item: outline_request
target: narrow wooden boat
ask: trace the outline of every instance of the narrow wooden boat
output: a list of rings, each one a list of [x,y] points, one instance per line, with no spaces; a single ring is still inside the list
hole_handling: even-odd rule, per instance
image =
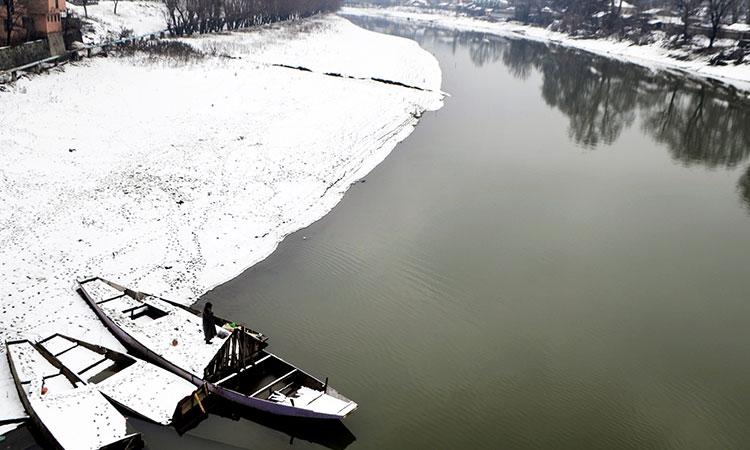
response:
[[[84,384],[70,371],[53,360],[49,360],[28,340],[6,342],[7,354],[12,375],[20,398],[30,418],[50,448],[71,450],[118,449],[139,449],[143,447],[141,435],[130,430],[125,418],[96,390]]]
[[[132,351],[215,395],[239,405],[278,415],[316,419],[342,419],[357,409],[357,404],[338,393],[324,382],[265,350],[267,337],[243,326],[232,327],[228,321],[216,317],[218,335],[207,345],[204,340],[201,313],[191,308],[157,297],[131,290],[100,278],[93,278],[79,282],[80,291],[91,308],[119,340]]]
[[[59,334],[55,334],[38,342],[36,348],[49,360],[55,360],[72,372],[82,383],[93,386],[110,401],[129,414],[164,425],[170,425],[177,404],[184,398],[192,394],[194,387],[190,382],[156,365],[113,350]]]

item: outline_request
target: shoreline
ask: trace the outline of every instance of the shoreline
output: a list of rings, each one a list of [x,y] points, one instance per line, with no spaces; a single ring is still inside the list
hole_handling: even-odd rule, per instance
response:
[[[428,12],[409,11],[392,8],[372,8],[344,7],[337,13],[344,17],[367,17],[385,19],[405,23],[417,24],[458,31],[486,33],[512,39],[523,39],[572,48],[601,56],[635,64],[653,70],[663,70],[683,74],[693,78],[718,82],[743,92],[746,96],[750,96],[750,65],[741,65],[711,66],[707,64],[708,58],[698,58],[683,61],[669,56],[671,51],[656,44],[638,46],[628,41],[619,41],[612,39],[577,39],[565,34],[548,30],[537,26],[525,25],[514,21],[502,22],[490,22],[463,16],[453,16]]]
[[[194,60],[149,62],[146,55],[93,59],[20,80],[0,96],[9,107],[1,114],[11,133],[1,140],[10,151],[0,177],[1,264],[5,273],[0,300],[0,336],[3,342],[16,337],[32,338],[60,332],[119,350],[123,349],[72,288],[74,281],[96,275],[189,305],[212,288],[234,278],[271,254],[286,236],[320,219],[339,203],[351,185],[378,165],[414,130],[421,112],[442,107],[441,73],[437,60],[414,41],[367,31],[334,14],[243,31],[182,39],[207,54]],[[0,421],[22,414],[1,345],[0,350]],[[418,90],[353,77],[366,75],[426,88]],[[277,67],[277,63],[309,67],[313,72]],[[40,122],[59,124],[52,127],[35,127]],[[344,77],[327,76],[327,72],[341,73]],[[361,52],[362,44],[374,51]]]

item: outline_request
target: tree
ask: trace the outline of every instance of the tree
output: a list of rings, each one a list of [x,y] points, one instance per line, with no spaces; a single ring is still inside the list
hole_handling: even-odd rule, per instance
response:
[[[120,0],[114,0],[114,11],[113,11],[116,16],[117,14],[117,8],[119,1]]]
[[[14,4],[14,0],[5,0],[6,6],[6,16],[4,25],[6,30],[7,35],[6,40],[6,45],[11,45],[11,40],[14,20],[13,19],[15,11]]]
[[[690,37],[689,32],[689,19],[695,15],[699,10],[702,4],[702,0],[677,0],[676,5],[681,17],[683,30],[682,32],[684,41],[687,42]]]
[[[165,15],[167,26],[171,33],[178,35],[214,32],[223,30],[225,26],[230,30],[253,25],[270,22],[310,16],[318,13],[337,10],[342,4],[342,0],[162,0],[165,6],[166,11]]]
[[[709,48],[713,47],[715,40],[718,35],[719,29],[724,19],[733,6],[736,0],[707,0],[706,4],[708,9],[711,26],[711,30]]]
[[[0,0],[0,6],[4,3],[5,9],[0,15],[2,25],[0,25],[5,32],[5,43],[8,45],[29,40],[32,32],[31,24],[26,17],[27,15],[27,8],[25,2],[17,2],[14,0]]]

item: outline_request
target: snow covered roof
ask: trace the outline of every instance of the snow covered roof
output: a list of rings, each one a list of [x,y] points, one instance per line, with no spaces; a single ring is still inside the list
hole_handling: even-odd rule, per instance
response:
[[[750,24],[740,23],[735,23],[728,25],[723,27],[723,28],[735,31],[741,31],[743,32],[750,31]]]

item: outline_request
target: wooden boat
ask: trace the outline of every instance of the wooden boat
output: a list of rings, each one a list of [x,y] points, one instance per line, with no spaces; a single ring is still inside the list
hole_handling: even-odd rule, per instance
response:
[[[93,386],[103,395],[121,409],[132,415],[164,425],[170,425],[177,405],[183,398],[192,394],[194,387],[191,383],[164,369],[147,362],[113,350],[59,334],[55,334],[38,342],[36,348],[49,360],[55,360],[72,372],[82,383]]]
[[[342,419],[357,409],[357,404],[338,393],[324,382],[265,350],[267,337],[243,326],[232,327],[228,321],[216,317],[218,335],[207,345],[204,340],[201,315],[199,311],[164,299],[131,290],[100,278],[93,278],[79,282],[80,291],[87,302],[102,321],[123,344],[134,352],[215,395],[239,405],[278,415],[316,419]]]
[[[7,355],[13,378],[20,398],[30,418],[50,448],[74,450],[97,449],[139,449],[143,447],[141,435],[130,430],[125,418],[96,390],[84,384],[70,371],[53,360],[49,360],[28,340],[6,342]]]

